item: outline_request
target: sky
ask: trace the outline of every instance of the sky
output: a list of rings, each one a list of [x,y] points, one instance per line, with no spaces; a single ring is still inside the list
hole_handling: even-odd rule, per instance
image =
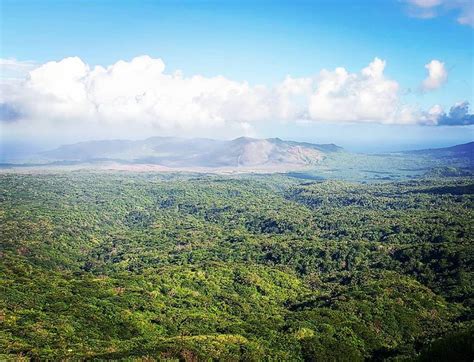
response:
[[[474,137],[474,117],[470,108],[474,101],[474,2],[462,0],[396,0],[222,1],[51,1],[1,0],[0,55],[0,153],[10,154],[22,149],[49,148],[61,144],[94,139],[126,138],[133,139],[164,135],[191,137],[231,138],[241,136],[268,137],[338,144],[350,150],[372,152],[443,146],[472,141]]]

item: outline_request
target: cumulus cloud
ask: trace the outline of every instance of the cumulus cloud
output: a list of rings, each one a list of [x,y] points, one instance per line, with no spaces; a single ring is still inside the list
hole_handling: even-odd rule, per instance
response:
[[[382,123],[411,123],[416,121],[413,110],[402,104],[399,98],[399,84],[395,81],[388,79],[384,76],[385,61],[375,58],[368,66],[358,73],[349,73],[345,68],[337,68],[333,71],[322,70],[317,80],[314,91],[310,97],[309,106],[309,115],[312,120],[349,121],[374,121]]]
[[[340,67],[333,70],[323,70],[314,76],[299,78],[288,77],[273,87],[234,81],[222,76],[206,77],[198,75],[185,77],[181,72],[166,72],[164,61],[146,56],[140,56],[128,61],[119,61],[107,67],[99,66],[91,67],[76,56],[46,63],[31,70],[23,80],[11,83],[1,83],[0,102],[0,117],[4,120],[2,129],[21,135],[42,132],[47,135],[82,134],[92,133],[101,137],[128,137],[136,135],[171,134],[226,136],[246,134],[252,135],[255,122],[283,121],[372,122],[399,124],[437,124],[440,114],[430,113],[404,104],[400,98],[400,84],[384,76],[386,62],[377,58],[359,72],[352,72]],[[438,79],[435,70],[429,77]]]
[[[419,121],[421,124],[437,126],[468,126],[474,124],[474,114],[469,113],[469,107],[470,105],[468,101],[463,101],[457,103],[451,107],[447,114],[440,105],[435,105],[427,111],[420,114]]]
[[[248,123],[269,118],[272,113],[272,100],[265,87],[251,86],[247,83],[232,81],[220,76],[209,78],[200,76],[184,77],[178,72],[166,75],[164,62],[160,59],[153,59],[147,56],[139,56],[129,62],[121,61],[107,67],[98,66],[91,67],[79,58],[73,57],[46,63],[30,71],[27,77],[20,83],[3,85],[0,103],[4,104],[4,108],[20,110],[22,118],[16,128],[40,127],[78,129],[116,129],[178,130],[191,131],[195,129],[213,128],[217,127],[244,130],[248,130]]]
[[[434,90],[439,88],[447,81],[448,75],[446,68],[444,63],[437,60],[433,60],[424,66],[428,72],[427,78],[423,81],[422,86],[422,90],[429,91]]]
[[[433,18],[443,14],[452,12],[456,13],[456,21],[460,24],[474,27],[474,2],[471,0],[405,0],[409,5],[409,12],[411,16],[422,18]]]
[[[460,102],[451,107],[448,115],[443,112],[440,113],[437,119],[437,125],[447,125],[451,126],[456,125],[470,125],[474,124],[474,114],[469,114],[469,102],[465,101],[464,102]]]

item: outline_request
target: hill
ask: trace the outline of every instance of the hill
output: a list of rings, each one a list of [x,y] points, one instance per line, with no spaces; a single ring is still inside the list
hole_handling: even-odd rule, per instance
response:
[[[333,144],[323,145],[290,141],[284,141],[278,138],[262,139],[243,137],[228,141],[199,138],[190,139],[170,137],[154,137],[143,140],[132,141],[128,140],[109,140],[84,142],[62,146],[56,149],[39,154],[40,161],[47,163],[61,161],[96,162],[113,161],[127,163],[160,165],[173,168],[188,167],[276,167],[283,166],[287,168],[310,166],[318,163],[329,153],[341,151],[343,149]]]
[[[234,173],[292,173],[294,177],[306,179],[338,179],[359,181],[407,179],[423,176],[429,177],[470,176],[474,171],[474,142],[445,148],[419,150],[374,154],[351,153],[333,144],[317,144],[284,140],[277,138],[262,139],[242,137],[231,140],[219,140],[204,138],[153,137],[143,140],[107,140],[83,142],[66,145],[19,160],[9,163],[0,164],[2,172],[31,171],[35,172],[48,169],[63,170],[93,169],[98,170],[117,170],[139,172],[189,172],[225,174]]]
[[[454,156],[463,157],[467,157],[472,159],[474,154],[474,142],[471,142],[463,144],[442,148],[434,148],[418,150],[408,151],[405,153],[418,154],[429,155],[437,157],[450,157]]]

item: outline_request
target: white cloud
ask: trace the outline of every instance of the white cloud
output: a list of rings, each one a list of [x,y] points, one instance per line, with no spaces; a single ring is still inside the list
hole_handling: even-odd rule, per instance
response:
[[[445,114],[443,109],[440,105],[436,104],[437,105],[432,106],[428,111],[421,114],[420,119],[420,123],[423,123],[427,125],[437,125],[438,122],[441,117]]]
[[[15,69],[29,69],[35,66],[35,63],[32,61],[20,61],[14,58],[0,58],[0,66],[2,70]]]
[[[444,63],[437,60],[433,60],[424,66],[428,70],[428,75],[425,79],[422,84],[422,90],[429,91],[434,90],[439,88],[447,81],[448,75],[446,68]]]
[[[12,80],[16,80],[22,78],[26,75],[28,71],[35,67],[35,63],[32,61],[20,61],[14,58],[0,58],[0,82],[5,83]]]
[[[456,21],[460,24],[474,27],[474,1],[470,0],[405,0],[409,5],[409,12],[411,16],[422,18],[433,18],[453,11],[457,13]]]
[[[139,56],[128,62],[120,61],[107,67],[97,66],[92,68],[77,57],[66,58],[57,62],[48,62],[31,71],[23,81],[3,86],[0,99],[0,103],[7,104],[9,109],[14,109],[19,116],[15,124],[9,122],[8,127],[25,132],[34,128],[48,129],[52,132],[84,132],[86,128],[93,132],[110,130],[125,135],[129,132],[186,132],[192,134],[196,130],[214,129],[219,128],[228,131],[249,133],[249,122],[270,119],[274,114],[271,95],[265,87],[251,86],[247,83],[232,81],[221,76],[208,78],[200,76],[184,77],[178,72],[166,75],[164,62],[160,59],[153,59],[148,56]]]
[[[474,115],[469,113],[469,102],[465,101],[461,101],[463,102],[458,102],[450,108],[448,115],[442,109],[437,118],[437,125],[446,125],[450,126],[461,125],[474,125]]]
[[[256,122],[288,121],[371,122],[402,124],[422,123],[435,124],[434,118],[415,108],[404,104],[400,98],[400,85],[384,75],[386,62],[377,58],[359,72],[352,72],[340,67],[332,71],[323,70],[316,76],[301,78],[287,77],[274,87],[263,86],[234,81],[221,76],[205,77],[198,75],[186,77],[180,72],[166,73],[164,61],[146,56],[140,56],[128,61],[119,61],[107,67],[99,66],[92,67],[76,57],[46,63],[30,71],[23,80],[2,85],[0,104],[4,117],[2,129],[18,136],[31,135],[41,132],[43,136],[86,135],[100,137],[134,137],[158,134],[177,134],[215,136],[251,135]]]
[[[310,99],[309,110],[310,118],[314,120],[351,121],[374,121],[382,123],[410,123],[415,122],[415,115],[409,107],[402,105],[399,96],[399,84],[395,81],[388,79],[384,76],[385,61],[375,58],[370,64],[359,73],[349,73],[345,68],[337,68],[333,71],[322,70],[318,78],[315,90]]]
[[[466,126],[474,124],[474,115],[469,112],[469,102],[465,101],[455,103],[450,109],[448,114],[443,109],[440,105],[435,105],[426,112],[421,115],[420,121],[428,125],[449,126]]]

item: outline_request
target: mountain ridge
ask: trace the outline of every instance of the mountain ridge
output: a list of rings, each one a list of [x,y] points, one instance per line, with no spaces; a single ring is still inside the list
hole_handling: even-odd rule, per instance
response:
[[[231,140],[218,140],[207,138],[152,137],[142,140],[96,140],[63,145],[55,149],[39,153],[28,158],[15,160],[10,163],[0,163],[0,168],[5,172],[19,170],[27,171],[54,170],[82,170],[86,169],[118,171],[147,172],[188,172],[225,174],[242,173],[293,173],[300,178],[335,178],[359,180],[407,179],[411,177],[457,175],[472,175],[474,171],[474,142],[441,148],[373,154],[353,153],[333,144],[317,144],[272,138],[263,139],[242,137]]]
[[[314,144],[305,142],[287,141],[277,138],[258,139],[258,138],[241,137],[231,140],[219,140],[204,138],[153,137],[142,140],[110,140],[81,142],[68,145],[63,145],[53,150],[42,152],[37,156],[47,162],[67,161],[92,162],[97,160],[126,161],[134,163],[141,163],[162,165],[168,167],[246,167],[288,165],[308,166],[320,162],[327,154],[342,151],[342,147],[332,144]]]
[[[451,146],[439,148],[430,148],[426,149],[414,150],[405,151],[405,153],[417,153],[421,154],[436,153],[451,152],[462,153],[473,156],[472,155],[474,152],[474,142],[469,142],[467,143],[459,144]]]

